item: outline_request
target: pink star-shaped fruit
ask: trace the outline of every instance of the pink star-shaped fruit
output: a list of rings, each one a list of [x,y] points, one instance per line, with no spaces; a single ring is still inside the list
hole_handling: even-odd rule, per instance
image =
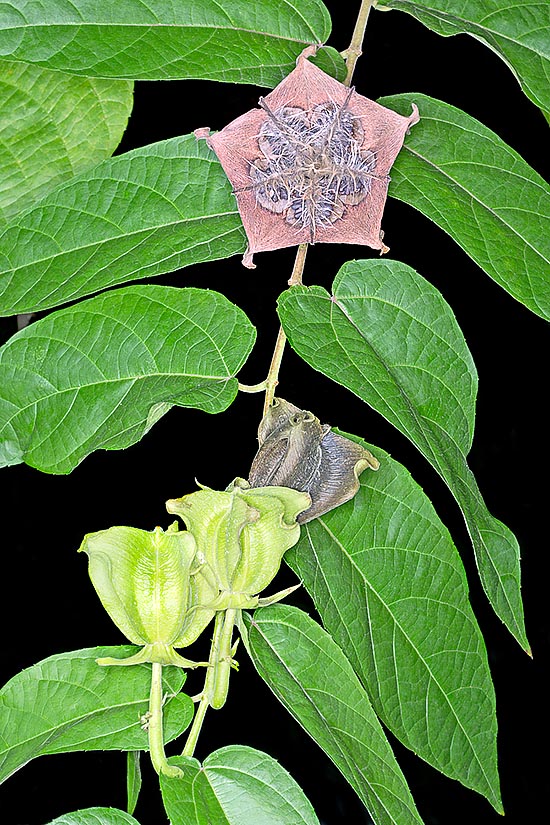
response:
[[[209,137],[209,129],[196,130],[197,137],[206,137],[232,184],[248,240],[248,248],[243,259],[244,266],[253,268],[253,253],[307,243],[323,242],[364,244],[385,253],[388,249],[382,242],[381,222],[389,181],[389,171],[401,147],[407,130],[420,119],[416,105],[410,117],[404,117],[358,94],[326,74],[306,59],[316,48],[311,46],[298,57],[296,68],[253,109],[234,120],[219,132]]]

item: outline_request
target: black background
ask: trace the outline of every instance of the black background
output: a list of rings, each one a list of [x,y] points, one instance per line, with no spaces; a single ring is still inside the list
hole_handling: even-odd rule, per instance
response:
[[[476,434],[469,460],[491,512],[513,529],[521,544],[527,629],[535,658],[531,661],[493,615],[478,582],[469,542],[457,505],[433,470],[402,435],[347,391],[312,371],[290,351],[285,354],[279,391],[282,396],[316,412],[321,419],[378,444],[406,466],[429,495],[452,534],[467,569],[473,606],[485,636],[496,689],[499,724],[499,754],[503,799],[509,825],[538,821],[544,806],[545,759],[547,718],[544,674],[548,651],[548,624],[546,620],[548,363],[550,331],[547,323],[520,305],[484,274],[444,233],[408,206],[389,199],[383,222],[390,257],[407,262],[439,289],[454,310],[476,362],[480,380]],[[5,517],[9,533],[4,547],[2,683],[21,669],[55,653],[88,646],[122,643],[121,635],[104,613],[88,579],[85,557],[75,553],[85,533],[125,523],[146,529],[168,522],[163,501],[194,490],[194,477],[214,488],[222,488],[236,475],[246,475],[256,448],[255,433],[261,412],[262,396],[240,394],[232,407],[218,416],[173,408],[140,443],[123,452],[99,452],[86,459],[69,477],[47,476],[23,465],[3,470]],[[374,99],[385,94],[422,92],[461,108],[495,131],[540,173],[547,177],[547,130],[542,114],[523,95],[513,75],[496,55],[469,36],[440,38],[404,14],[373,12],[354,82],[359,92]],[[369,816],[332,764],[274,699],[240,651],[241,671],[234,676],[227,707],[208,716],[196,754],[200,759],[224,744],[242,743],[268,751],[292,773],[311,800],[323,825],[370,823]],[[119,753],[66,754],[35,760],[8,780],[0,792],[1,820],[17,825],[42,825],[62,813],[93,805],[125,807],[125,756]],[[258,102],[257,87],[190,81],[136,84],[135,107],[119,152],[206,126],[217,129]],[[193,267],[155,279],[156,283],[217,289],[243,308],[259,331],[258,342],[239,378],[252,384],[265,378],[277,329],[275,302],[290,273],[295,252],[285,250],[256,256],[257,270],[244,270],[238,257]],[[426,825],[502,821],[483,798],[441,775],[395,742],[395,750]],[[309,250],[304,279],[328,287],[344,261],[376,255],[366,247],[320,245]],[[142,825],[166,822],[154,776],[144,758],[144,788],[135,815]],[[333,33],[329,42],[340,50],[348,45],[358,4],[332,1]],[[2,323],[3,340],[16,330],[12,318]],[[314,612],[304,592],[290,601]],[[282,587],[294,580],[286,570],[275,583]],[[200,685],[190,677],[192,692]]]

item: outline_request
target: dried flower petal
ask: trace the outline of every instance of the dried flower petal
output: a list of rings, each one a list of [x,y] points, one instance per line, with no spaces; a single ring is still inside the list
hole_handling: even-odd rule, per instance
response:
[[[311,507],[296,517],[299,523],[306,523],[351,499],[359,488],[358,475],[368,467],[377,471],[380,463],[370,452],[351,440],[332,432],[329,425],[320,423],[319,419],[310,412],[300,409],[284,399],[276,398],[261,422],[258,431],[259,449],[250,468],[249,481],[252,487],[262,487],[270,485],[284,486],[309,493],[312,501]]]
[[[243,260],[244,266],[253,267],[252,256],[256,252],[291,246],[306,242],[331,242],[365,244],[384,253],[388,248],[382,243],[381,220],[387,194],[390,169],[402,145],[406,132],[419,118],[415,104],[410,118],[404,117],[358,94],[324,73],[306,58],[316,50],[311,46],[298,57],[296,68],[265,98],[260,98],[260,107],[244,114],[210,137],[207,129],[196,129],[196,137],[206,137],[232,183],[249,245]]]

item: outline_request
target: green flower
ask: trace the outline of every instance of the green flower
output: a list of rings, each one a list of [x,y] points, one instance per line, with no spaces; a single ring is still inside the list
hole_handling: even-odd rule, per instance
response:
[[[203,572],[221,592],[213,605],[216,609],[239,608],[252,608],[258,605],[258,595],[268,586],[278,571],[284,553],[298,541],[300,528],[296,521],[297,515],[311,505],[309,494],[283,487],[264,487],[252,489],[244,479],[236,479],[225,492],[206,489],[167,502],[168,511],[180,516],[196,540],[199,556],[205,560]]]
[[[197,638],[214,615],[214,610],[204,606],[214,600],[218,592],[201,573],[202,565],[193,534],[179,531],[174,527],[165,532],[158,526],[152,533],[130,527],[114,527],[84,537],[80,550],[88,553],[90,577],[103,605],[117,626],[130,641],[143,647],[136,655],[124,660],[108,659],[99,660],[101,664],[131,664],[144,661],[188,667],[197,665],[178,655],[174,649],[187,646]]]

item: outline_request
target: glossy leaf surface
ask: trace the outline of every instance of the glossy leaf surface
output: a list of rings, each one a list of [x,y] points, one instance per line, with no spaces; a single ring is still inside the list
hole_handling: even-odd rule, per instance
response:
[[[255,611],[253,620],[248,622],[250,652],[256,668],[277,697],[333,761],[357,793],[378,825],[417,825],[422,822],[414,804],[407,785],[365,691],[345,656],[334,640],[309,616],[296,608],[285,605],[277,605]]]
[[[198,142],[193,134],[144,147],[103,162],[89,172],[58,188],[0,233],[0,314],[9,315],[52,307],[127,281],[158,275],[194,263],[222,258],[244,251],[246,242],[231,187],[215,155],[203,141]]]
[[[515,298],[541,317],[550,320],[550,186],[513,150],[488,128],[462,111],[435,99],[413,93],[379,99],[380,103],[403,113],[409,110],[411,99],[418,104],[421,119],[409,136],[393,168],[389,194],[411,205],[448,233],[483,270]]]
[[[467,33],[486,45],[505,61],[518,79],[526,95],[543,110],[548,119],[550,115],[550,5],[544,0],[528,0],[518,3],[507,0],[423,0],[381,0],[378,6],[403,11],[413,16],[433,31],[445,36]]]
[[[219,749],[207,757],[202,765],[194,758],[181,758],[170,761],[183,769],[183,777],[174,779],[161,775],[161,786],[164,804],[172,825],[320,825],[311,805],[298,785],[280,764],[267,754],[249,747],[235,745]]]
[[[238,383],[235,377],[254,344],[255,331],[243,312],[220,294],[212,291],[154,286],[135,286],[110,292],[55,313],[36,322],[12,337],[0,350],[0,424],[1,464],[27,463],[49,473],[69,473],[86,455],[97,449],[120,449],[137,442],[172,405],[197,408],[212,413],[226,409],[236,396]]]
[[[514,535],[488,512],[465,458],[471,443],[477,378],[473,362],[452,312],[439,292],[408,266],[394,261],[355,261],[344,265],[334,283],[332,296],[321,287],[296,286],[282,294],[279,301],[280,318],[292,347],[311,366],[352,391],[391,422],[413,442],[444,479],[461,507],[471,536],[482,581],[494,609],[522,645],[526,646],[520,590],[519,549]]]
[[[113,3],[108,0],[74,0],[69,4],[61,0],[50,0],[46,3],[30,3],[25,0],[6,0],[0,8],[0,55],[82,75],[157,80],[162,79],[195,78],[273,86],[290,72],[299,53],[308,45],[326,42],[330,33],[330,16],[321,0],[260,0],[250,3],[233,0],[208,0],[197,3],[193,0],[150,0],[146,3],[135,0]],[[345,74],[343,59],[334,49],[329,49],[320,60],[322,69]]]
[[[298,544],[285,558],[314,599],[324,625],[346,655],[365,686],[379,716],[400,741],[440,771],[483,794],[502,813],[497,769],[495,697],[482,636],[468,601],[468,591],[463,566],[446,528],[439,520],[429,499],[402,466],[378,448],[356,441],[372,450],[381,462],[378,473],[363,473],[359,491],[352,501],[304,526]]]
[[[140,665],[124,668],[100,667],[95,660],[103,655],[122,656],[135,652],[136,648],[126,646],[93,648],[69,652],[50,657],[16,675],[0,690],[0,782],[32,759],[42,755],[74,751],[101,750],[148,750],[148,736],[139,719],[148,711],[151,676],[151,665]],[[194,713],[191,697],[178,693],[185,680],[185,674],[180,668],[165,668],[163,672],[166,694],[179,694],[168,699],[165,708],[165,741],[171,741],[187,728]]]

